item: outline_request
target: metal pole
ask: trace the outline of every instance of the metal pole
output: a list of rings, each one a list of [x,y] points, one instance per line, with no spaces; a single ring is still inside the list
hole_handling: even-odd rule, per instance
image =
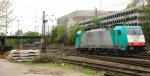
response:
[[[67,27],[68,23],[67,25],[68,20],[66,18],[66,23],[65,27],[66,31],[65,32],[65,44],[63,45],[67,45],[67,41],[68,43],[67,39],[67,35],[68,29]]]
[[[22,48],[22,32],[20,36],[21,36],[21,50]],[[22,31],[22,28],[21,29]]]
[[[13,36],[13,24],[12,27],[11,36]]]
[[[95,8],[95,16],[97,20],[97,15],[98,17],[97,12],[97,8]]]
[[[49,24],[48,26],[48,37],[50,33],[49,28]]]
[[[17,20],[18,22],[18,51],[20,48],[19,49],[20,44],[19,35],[19,21],[21,20]]]
[[[43,11],[43,20],[42,24],[43,22],[42,29],[42,52],[44,52],[45,54],[46,50],[46,43],[45,30],[45,22],[46,24],[45,15],[45,11]]]
[[[98,17],[97,12],[97,8],[95,8],[95,27],[98,25],[97,22]]]
[[[139,13],[138,12],[138,7],[137,9],[137,27],[138,25],[139,20],[138,17]]]
[[[6,5],[6,37],[5,42],[6,40],[5,45],[7,41],[7,25],[8,27],[7,20],[8,22],[7,17],[8,17],[7,14],[7,2]],[[10,0],[8,0],[8,1],[9,1]]]

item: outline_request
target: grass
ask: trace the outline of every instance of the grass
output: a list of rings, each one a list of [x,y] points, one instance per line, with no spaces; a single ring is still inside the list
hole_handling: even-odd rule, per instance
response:
[[[104,76],[105,72],[103,71],[101,71],[97,72],[88,68],[76,66],[77,65],[65,64],[64,63],[60,64],[48,63],[39,63],[27,62],[23,62],[24,64],[31,65],[42,66],[53,67],[60,68],[64,69],[69,70],[79,71],[83,73],[87,76]]]
[[[38,57],[33,60],[34,61],[28,62],[24,62],[25,64],[32,65],[40,66],[53,67],[60,68],[68,70],[72,70],[81,72],[85,74],[87,76],[104,76],[105,73],[102,71],[97,72],[88,68],[76,66],[77,65],[73,65],[65,63],[63,63],[65,62],[58,58],[60,58],[63,56],[59,55],[51,54],[45,53],[47,54],[42,54]]]
[[[86,67],[78,66],[70,64],[64,63],[66,62],[60,59],[61,57],[62,59],[63,55],[57,54],[43,53],[39,56],[37,57],[32,61],[28,62],[22,62],[25,64],[39,66],[43,66],[50,67],[59,68],[63,69],[76,71],[81,72],[87,76],[104,76],[106,73],[105,71],[96,71]],[[125,75],[113,74],[112,72],[111,76],[123,76]],[[107,73],[108,74],[108,71]]]
[[[83,71],[82,72],[88,76],[104,76],[105,72],[103,71],[97,72],[88,68],[83,68]]]
[[[105,76],[103,75],[107,73],[104,71],[97,71],[90,69],[86,67],[83,67],[70,64],[64,63],[65,62],[60,59],[58,59],[62,57],[62,56],[54,54],[55,55],[51,54],[47,54],[49,53],[45,54],[42,54],[38,57],[33,60],[34,61],[27,62],[23,62],[23,64],[32,65],[38,66],[42,66],[51,67],[64,69],[68,70],[72,70],[84,73],[86,76]],[[111,74],[111,76],[125,76],[123,75],[115,74]]]

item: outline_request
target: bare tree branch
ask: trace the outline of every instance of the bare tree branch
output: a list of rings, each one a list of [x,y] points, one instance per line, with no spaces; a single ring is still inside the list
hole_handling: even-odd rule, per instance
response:
[[[12,6],[9,0],[0,0],[0,28],[7,27],[6,23],[7,21],[7,25],[8,24],[14,20],[15,19],[10,18],[10,15],[13,11],[9,8]],[[6,21],[6,19],[7,19],[7,20]]]

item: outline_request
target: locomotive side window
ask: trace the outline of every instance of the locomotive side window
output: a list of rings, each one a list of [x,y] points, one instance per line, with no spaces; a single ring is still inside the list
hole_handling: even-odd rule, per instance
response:
[[[121,35],[121,30],[118,30],[118,35]]]

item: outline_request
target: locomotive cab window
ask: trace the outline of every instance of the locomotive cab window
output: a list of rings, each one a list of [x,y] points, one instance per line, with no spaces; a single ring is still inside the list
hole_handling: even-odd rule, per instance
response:
[[[121,35],[121,30],[118,30],[118,35]]]
[[[142,29],[126,29],[127,34],[130,35],[143,35]]]

